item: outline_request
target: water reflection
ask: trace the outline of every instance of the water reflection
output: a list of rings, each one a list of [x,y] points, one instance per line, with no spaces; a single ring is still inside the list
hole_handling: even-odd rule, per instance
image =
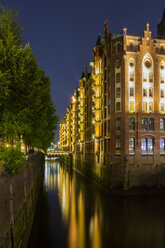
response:
[[[49,239],[49,246],[43,246],[44,242],[40,243],[40,246],[33,246],[33,239],[39,239],[35,232],[35,238],[32,231],[32,238],[29,247],[50,247],[89,248],[102,248],[107,247],[118,248],[122,247],[127,248],[131,247],[139,248],[164,247],[165,239],[165,202],[164,197],[154,197],[128,198],[112,197],[99,186],[85,179],[81,176],[71,172],[71,171],[59,163],[59,161],[52,162],[47,162],[45,169],[45,190],[47,193],[47,203],[49,206],[49,222],[48,220],[49,226],[44,226],[45,230],[50,230]],[[40,223],[39,231],[42,228]],[[54,201],[57,197],[58,201]],[[41,216],[36,217],[41,219]],[[35,221],[34,226],[37,225]]]

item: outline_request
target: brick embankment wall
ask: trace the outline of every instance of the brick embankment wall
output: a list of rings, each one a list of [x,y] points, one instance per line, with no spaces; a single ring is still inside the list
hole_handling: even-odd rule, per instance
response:
[[[162,158],[157,158],[153,161],[150,162],[151,158],[143,158],[137,162],[130,159],[120,158],[119,157],[111,159],[111,162],[106,164],[100,163],[98,164],[95,158],[87,155],[85,160],[79,155],[67,156],[63,156],[62,161],[66,164],[70,165],[75,170],[94,180],[99,182],[110,189],[115,193],[122,193],[127,194],[126,193],[130,194],[143,193],[143,194],[148,193],[165,193],[165,164]]]
[[[30,166],[22,173],[18,175],[11,177],[0,177],[0,239],[0,248],[12,248],[27,247],[27,245],[31,230],[34,218],[37,202],[39,194],[43,180],[44,170],[44,163],[45,159],[43,153],[37,153],[29,159]]]

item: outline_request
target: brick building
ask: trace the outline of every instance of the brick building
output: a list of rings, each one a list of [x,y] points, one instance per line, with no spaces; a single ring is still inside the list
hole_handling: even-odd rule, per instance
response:
[[[143,37],[129,35],[125,27],[122,34],[116,34],[109,32],[107,21],[105,21],[104,30],[104,38],[98,37],[96,45],[93,49],[93,60],[90,64],[92,73],[88,73],[87,66],[80,80],[80,88],[75,91],[69,108],[60,128],[60,141],[62,149],[79,153],[86,158],[90,158],[95,157],[98,162],[109,163],[113,156],[121,157],[126,156],[132,161],[138,163],[149,156],[155,159],[156,163],[164,162],[165,148],[165,10],[161,21],[157,26],[157,38],[153,37],[148,23],[146,23]]]

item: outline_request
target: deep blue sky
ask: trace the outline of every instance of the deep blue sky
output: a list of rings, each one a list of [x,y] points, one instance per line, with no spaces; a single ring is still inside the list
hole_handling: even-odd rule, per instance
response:
[[[119,33],[122,31],[123,27],[127,27],[128,32],[142,33],[144,29],[146,21],[150,23],[150,28],[153,32],[153,36],[156,36],[156,25],[162,16],[165,5],[165,0],[159,0],[155,1],[151,0],[88,0],[81,1],[77,0],[0,0],[4,4],[15,5],[19,11],[20,23],[24,28],[24,33],[23,37],[25,41],[30,43],[32,49],[38,60],[40,68],[46,71],[46,74],[50,77],[52,86],[52,94],[53,100],[57,109],[57,114],[62,118],[70,102],[74,89],[79,86],[79,81],[81,74],[84,69],[86,64],[88,65],[92,57],[92,49],[96,42],[98,34],[103,34],[104,24],[105,19],[108,19],[109,31]]]

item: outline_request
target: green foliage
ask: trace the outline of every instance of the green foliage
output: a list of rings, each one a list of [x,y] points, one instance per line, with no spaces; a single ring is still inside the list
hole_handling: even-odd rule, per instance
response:
[[[40,68],[29,44],[26,44],[24,48],[22,47],[23,43],[22,36],[22,29],[19,25],[16,11],[12,9],[2,6],[0,6],[0,62],[0,135],[12,143],[20,140],[21,136],[26,146],[33,147],[37,147],[46,150],[50,145],[54,138],[54,130],[56,129],[59,118],[56,114],[56,109],[53,104],[51,98],[51,87],[50,80]]]
[[[1,147],[0,152],[0,162],[3,163],[5,169],[5,173],[9,175],[13,175],[17,174],[21,172],[26,168],[27,164],[23,163],[26,159],[25,154],[21,152],[19,148],[15,148],[11,146],[12,147],[4,148]]]

